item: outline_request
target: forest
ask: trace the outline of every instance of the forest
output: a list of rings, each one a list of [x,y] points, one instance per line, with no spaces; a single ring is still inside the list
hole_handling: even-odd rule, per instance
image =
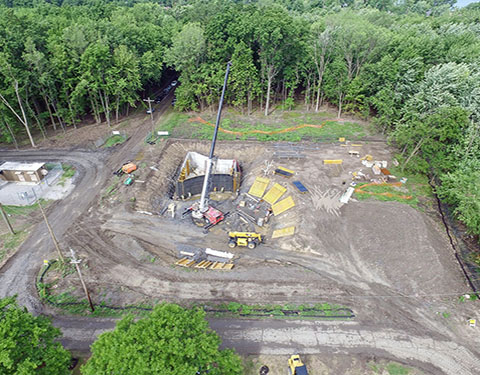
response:
[[[87,117],[110,125],[135,107],[143,106],[142,98],[174,73],[180,84],[176,91],[176,109],[200,111],[216,103],[220,95],[226,61],[232,61],[232,70],[226,98],[227,103],[247,114],[259,109],[267,117],[275,105],[287,110],[299,105],[307,111],[316,111],[326,102],[337,107],[339,117],[344,113],[352,113],[371,121],[398,150],[397,158],[405,169],[430,175],[437,183],[437,192],[474,235],[480,234],[480,2],[461,9],[454,8],[455,0],[363,0],[329,0],[235,1],[231,0],[157,1],[58,0],[49,2],[41,0],[0,0],[0,142],[14,144],[26,139],[35,148],[34,134],[43,137],[77,127]]]

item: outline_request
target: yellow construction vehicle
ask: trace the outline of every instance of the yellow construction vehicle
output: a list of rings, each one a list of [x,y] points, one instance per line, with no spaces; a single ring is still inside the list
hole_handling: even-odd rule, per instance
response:
[[[288,360],[289,370],[289,374],[292,375],[308,375],[307,369],[305,365],[302,362],[299,355],[292,355]]]
[[[258,245],[263,242],[262,236],[260,234],[253,232],[229,232],[229,241],[228,245],[231,249],[237,246],[246,246],[251,249],[254,249]]]

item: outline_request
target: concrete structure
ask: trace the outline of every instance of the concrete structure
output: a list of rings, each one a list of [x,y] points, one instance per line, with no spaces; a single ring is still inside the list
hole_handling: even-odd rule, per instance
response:
[[[29,183],[36,184],[42,180],[48,172],[44,165],[46,164],[42,162],[32,163],[10,162],[6,162],[0,165],[0,178],[6,181],[12,182],[16,182]]]
[[[201,194],[203,185],[206,164],[209,157],[195,152],[188,152],[181,166],[179,174],[175,181],[175,191],[176,197],[184,199],[193,196]],[[239,189],[241,180],[241,173],[239,165],[236,160],[216,159],[213,167],[210,187],[209,191],[220,191],[235,192]]]

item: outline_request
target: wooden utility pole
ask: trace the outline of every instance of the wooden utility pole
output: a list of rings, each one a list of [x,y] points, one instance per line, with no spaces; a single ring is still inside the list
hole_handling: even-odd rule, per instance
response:
[[[62,263],[64,263],[65,259],[60,249],[59,244],[50,225],[47,217],[40,202],[40,200],[38,200],[38,204],[42,214],[47,227],[53,242],[56,248],[59,257]]]
[[[149,107],[149,111],[151,120],[152,128],[152,138],[154,135],[154,123],[153,112],[151,104],[151,103],[155,101],[149,98],[151,97],[146,98],[148,99],[143,99],[143,101],[148,102]]]
[[[92,302],[87,288],[85,283],[80,269],[79,264],[82,261],[76,258],[76,256],[75,251],[71,248],[70,247],[71,257],[72,255],[71,264],[75,265],[78,274],[82,285],[86,296],[90,306],[91,311],[94,312],[94,307]]]
[[[9,230],[12,235],[15,235],[13,228],[10,223],[8,217],[3,208],[2,204],[0,202],[0,211],[3,218]]]

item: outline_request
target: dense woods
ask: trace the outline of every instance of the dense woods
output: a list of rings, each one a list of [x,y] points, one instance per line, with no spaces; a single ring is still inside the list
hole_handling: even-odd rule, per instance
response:
[[[62,132],[68,127],[75,127],[87,116],[109,125],[128,113],[131,108],[142,104],[142,98],[164,82],[168,72],[176,72],[180,85],[176,91],[178,110],[201,110],[218,101],[226,62],[233,62],[226,102],[247,113],[259,108],[267,117],[275,105],[287,109],[302,105],[306,110],[317,111],[324,102],[336,105],[339,117],[347,111],[368,118],[398,147],[398,158],[404,168],[432,175],[441,183],[438,192],[475,234],[480,234],[480,8],[478,2],[463,9],[452,9],[454,1],[350,1],[206,1],[115,2],[98,0],[71,0],[52,2],[21,0],[0,0],[0,142],[15,143],[27,137],[34,147],[33,134],[46,136],[53,131]]]

